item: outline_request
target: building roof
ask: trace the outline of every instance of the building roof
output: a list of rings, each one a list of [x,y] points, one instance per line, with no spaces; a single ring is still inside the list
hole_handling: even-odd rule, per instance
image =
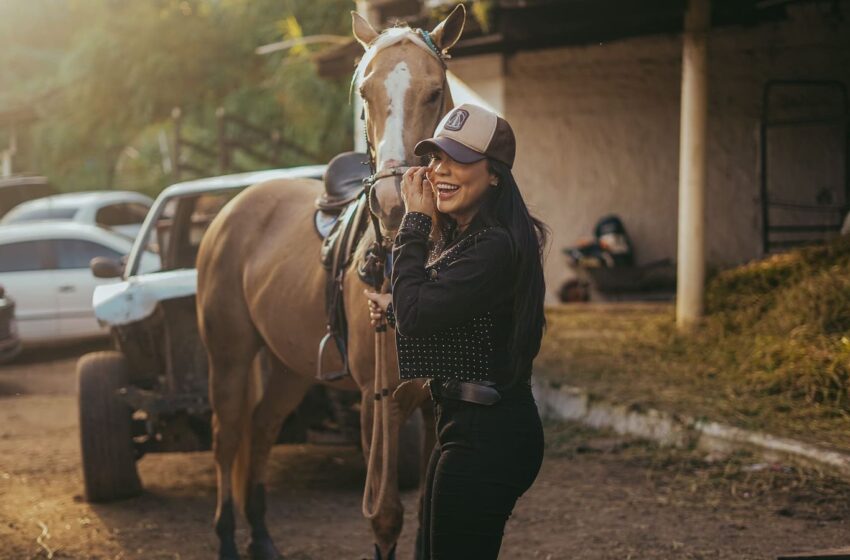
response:
[[[631,0],[502,0],[490,16],[490,32],[478,38],[467,37],[455,46],[454,57],[489,52],[511,52],[551,47],[590,44],[641,36],[682,32],[687,0],[655,0],[636,2]],[[753,25],[766,20],[774,20],[784,15],[784,7],[775,2],[766,7],[759,7],[764,3],[757,0],[712,0],[712,24],[716,27],[732,25]]]
[[[491,53],[505,53],[563,46],[574,46],[619,40],[640,36],[681,32],[687,0],[495,0],[486,16],[486,22],[477,22],[470,13],[463,37],[451,51],[453,58]],[[712,24],[716,27],[732,25],[751,25],[784,18],[786,5],[795,0],[712,0]],[[336,46],[315,56],[320,76],[335,77],[351,73],[356,59],[363,51],[353,38],[350,43]],[[411,10],[408,17],[398,17],[399,6],[409,6],[409,0],[372,0],[371,4],[386,27],[402,20],[415,27],[432,28],[440,18],[423,18],[421,14],[430,12],[426,9]],[[444,5],[449,8],[457,1],[422,0],[426,6]]]

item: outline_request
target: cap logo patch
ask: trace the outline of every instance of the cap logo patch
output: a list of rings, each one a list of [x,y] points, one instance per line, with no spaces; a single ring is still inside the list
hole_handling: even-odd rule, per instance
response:
[[[446,123],[444,127],[446,130],[453,131],[459,131],[464,125],[470,114],[466,110],[460,109],[456,109],[452,114]]]

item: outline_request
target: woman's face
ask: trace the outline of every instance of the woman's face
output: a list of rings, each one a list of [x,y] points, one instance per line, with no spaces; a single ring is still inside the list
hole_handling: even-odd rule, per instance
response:
[[[472,164],[463,164],[451,159],[444,151],[439,151],[432,155],[426,173],[426,177],[430,182],[435,193],[437,210],[449,215],[461,223],[466,223],[474,216],[492,184],[496,179],[495,175],[488,171],[488,164],[486,158]]]

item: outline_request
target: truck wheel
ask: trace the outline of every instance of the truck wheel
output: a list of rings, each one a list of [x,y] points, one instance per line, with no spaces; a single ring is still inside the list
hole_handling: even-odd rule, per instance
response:
[[[132,438],[132,409],[115,394],[118,389],[127,385],[129,367],[124,357],[120,352],[107,351],[86,354],[78,361],[77,372],[80,440],[86,500],[93,502],[104,502],[139,495],[142,489],[136,466],[136,455]]]
[[[421,411],[417,408],[406,421],[399,434],[399,454],[398,458],[399,476],[399,487],[406,490],[417,488],[419,484],[422,466],[422,449],[424,438],[424,426]]]

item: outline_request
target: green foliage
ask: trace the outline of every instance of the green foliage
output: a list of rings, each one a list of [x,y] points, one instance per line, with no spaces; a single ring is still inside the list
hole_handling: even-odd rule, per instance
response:
[[[255,48],[281,39],[281,28],[298,29],[306,35],[317,33],[348,35],[350,0],[316,0],[309,2],[283,2],[276,0],[5,0],[0,7],[0,72],[16,79],[0,81],[0,107],[32,103],[42,117],[33,130],[34,167],[68,190],[113,186],[138,188],[154,192],[172,179],[161,170],[160,130],[170,131],[170,113],[175,106],[183,108],[184,132],[190,139],[215,146],[215,111],[219,106],[246,121],[281,130],[283,138],[324,159],[350,145],[351,118],[343,79],[336,83],[318,79],[306,50],[268,56],[255,55]],[[268,166],[243,156],[238,163],[248,169]],[[286,154],[285,164],[308,163],[304,155]],[[195,163],[217,174],[213,160]]]

